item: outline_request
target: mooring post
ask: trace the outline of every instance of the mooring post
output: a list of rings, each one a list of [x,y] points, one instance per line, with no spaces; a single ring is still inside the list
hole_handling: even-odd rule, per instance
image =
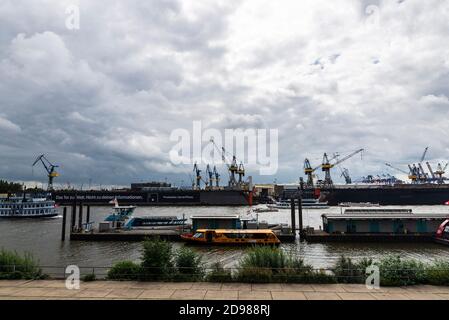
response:
[[[79,214],[78,221],[78,228],[81,232],[82,228],[83,214],[83,204],[84,203],[80,202]]]
[[[295,212],[295,199],[293,198],[291,198],[291,216],[292,232],[296,237],[296,229]]]
[[[62,225],[61,240],[64,241],[65,241],[66,225],[67,208],[68,207],[64,207],[63,210],[63,216]]]
[[[87,205],[86,221],[87,224],[90,223],[90,205]]]
[[[298,197],[298,218],[299,218],[298,222],[299,226],[299,230],[300,238],[302,237],[304,231],[303,228],[303,220],[302,203],[302,198],[301,193]]]
[[[73,233],[74,231],[76,220],[76,211],[77,203],[76,194],[72,205],[71,216],[71,227],[70,232]]]

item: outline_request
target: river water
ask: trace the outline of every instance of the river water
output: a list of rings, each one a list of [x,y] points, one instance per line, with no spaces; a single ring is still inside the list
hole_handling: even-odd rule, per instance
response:
[[[107,267],[120,260],[131,260],[138,261],[140,256],[141,243],[125,242],[84,242],[70,241],[60,242],[62,217],[48,219],[36,220],[12,220],[4,219],[0,220],[0,248],[32,253],[39,261],[41,266],[57,266],[61,267],[74,264],[84,267]],[[317,268],[330,268],[341,254],[357,259],[364,257],[379,258],[389,254],[399,255],[405,258],[414,258],[425,262],[443,258],[449,258],[449,247],[431,243],[422,244],[372,243],[309,243],[296,241],[296,243],[282,244],[281,248],[292,254],[302,257],[305,261]],[[187,218],[193,215],[238,214],[246,215],[248,207],[138,207],[135,212],[135,216],[152,215],[168,215],[181,217],[184,213]],[[232,247],[196,247],[192,247],[202,254],[204,263],[208,265],[217,261],[221,261],[225,267],[231,267],[236,265],[245,249]],[[332,207],[328,209],[310,209],[304,210],[304,225],[313,227],[317,229],[322,225],[321,214],[326,213],[339,213],[342,209],[338,207]],[[290,210],[280,210],[279,212],[259,214],[259,221],[266,221],[270,223],[290,223]],[[396,206],[390,208],[410,208],[415,213],[449,213],[449,206]],[[108,207],[91,207],[91,220],[97,223],[104,220],[110,211]],[[185,244],[179,243],[173,243],[174,249],[178,248]]]

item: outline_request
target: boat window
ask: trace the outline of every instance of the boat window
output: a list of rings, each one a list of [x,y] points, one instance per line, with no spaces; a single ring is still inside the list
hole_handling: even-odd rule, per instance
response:
[[[199,232],[197,233],[192,237],[195,238],[204,238],[204,233]]]

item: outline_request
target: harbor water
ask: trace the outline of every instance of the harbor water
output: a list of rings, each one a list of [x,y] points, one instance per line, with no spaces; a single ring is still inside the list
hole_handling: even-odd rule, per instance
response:
[[[32,253],[42,266],[57,266],[61,267],[73,264],[83,267],[109,267],[115,262],[123,260],[131,260],[138,261],[141,254],[142,243],[134,242],[94,242],[72,241],[61,242],[61,230],[62,218],[60,217],[46,219],[0,220],[0,247],[6,249]],[[298,242],[282,244],[281,247],[289,253],[303,258],[305,262],[311,264],[316,268],[330,268],[341,255],[357,259],[365,257],[377,259],[389,255],[399,255],[403,258],[413,258],[425,262],[443,258],[449,258],[449,247],[431,243],[310,243]],[[193,215],[209,215],[240,214],[247,217],[248,207],[138,207],[133,215],[138,216],[152,215],[163,216],[175,216],[188,218]],[[203,255],[203,260],[206,266],[218,261],[222,262],[225,267],[232,267],[236,265],[246,248],[212,246],[202,247],[192,247]],[[326,213],[340,213],[343,209],[339,207],[332,207],[328,209],[307,209],[303,210],[304,220],[304,226],[310,226],[319,229],[322,223],[321,214]],[[290,224],[290,209],[277,212],[258,213],[258,221],[266,221],[270,223],[279,223]],[[396,206],[387,208],[403,208],[412,209],[414,213],[449,213],[449,206]],[[91,207],[91,221],[97,223],[104,220],[110,211],[111,207]],[[174,249],[179,248],[184,243],[173,243]]]

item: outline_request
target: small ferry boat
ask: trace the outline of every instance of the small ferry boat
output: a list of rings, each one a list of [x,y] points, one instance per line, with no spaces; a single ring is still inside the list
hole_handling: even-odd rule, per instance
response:
[[[24,196],[17,197],[17,196],[0,199],[0,218],[45,218],[54,217],[58,215],[56,207],[55,202],[44,197],[35,197],[23,195]]]
[[[114,198],[110,203],[114,204],[113,211],[108,217],[106,217],[105,221],[112,222],[118,222],[127,220],[134,212],[136,208],[136,206],[119,206],[118,202],[116,198]]]
[[[125,228],[128,229],[138,230],[141,229],[180,229],[185,226],[186,219],[180,219],[175,216],[146,216],[142,217],[133,217],[125,224]]]
[[[280,240],[271,229],[253,229],[255,230],[247,229],[199,229],[193,234],[187,234],[181,235],[181,239],[189,243],[201,244],[224,245],[280,245]]]
[[[321,202],[320,203],[318,199],[303,199],[302,202],[302,208],[305,209],[328,209],[329,207],[328,203],[326,202]],[[280,209],[291,209],[291,207],[290,200],[282,200],[280,201],[279,201],[274,204],[267,204],[267,207],[271,209],[271,208]],[[297,201],[294,202],[297,203]]]

